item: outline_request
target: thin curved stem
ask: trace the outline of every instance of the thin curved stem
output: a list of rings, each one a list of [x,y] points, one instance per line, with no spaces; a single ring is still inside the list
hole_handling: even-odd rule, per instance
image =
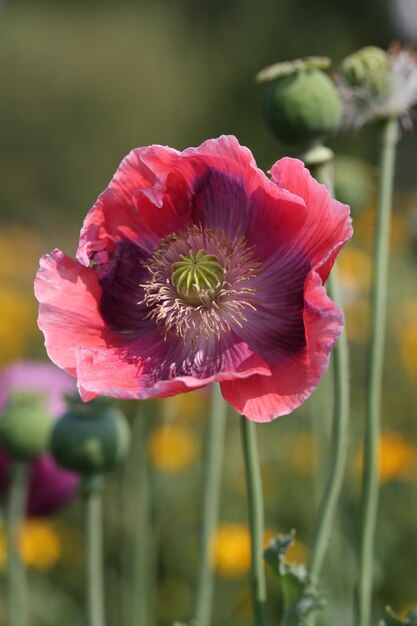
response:
[[[256,435],[256,424],[241,415],[241,432],[247,490],[249,524],[251,540],[251,573],[252,593],[254,609],[254,626],[267,626],[266,586],[263,551],[264,516],[261,477]]]
[[[218,384],[213,384],[212,391],[210,412],[206,435],[206,445],[204,467],[204,489],[203,514],[200,543],[199,569],[194,614],[198,626],[209,626],[211,621],[214,591],[214,579],[210,557],[210,542],[218,520],[222,468],[223,462],[225,429],[227,405],[223,398]]]
[[[349,413],[350,409],[349,358],[347,339],[344,330],[334,348],[332,356],[334,399],[332,431],[333,449],[333,457],[325,490],[320,504],[310,560],[309,569],[313,579],[317,581],[321,572],[334,523],[337,505],[341,491],[347,455]],[[312,175],[320,182],[327,186],[331,195],[333,195],[333,154],[328,148],[320,147],[322,151],[319,155],[325,157],[318,163],[310,164],[305,154],[305,162],[310,168]],[[336,304],[342,306],[341,297],[336,274],[336,270],[334,267],[327,281],[329,294]]]
[[[342,486],[347,454],[349,411],[349,370],[347,338],[344,331],[334,349],[332,358],[333,366],[334,406],[332,441],[333,457],[326,487],[319,509],[318,518],[312,549],[309,567],[312,578],[316,580],[319,578],[333,527],[336,510]],[[336,303],[340,305],[340,295],[334,268],[333,275],[328,278],[328,286],[329,294]]]
[[[379,487],[378,482],[378,443],[380,427],[380,415],[386,320],[386,312],[389,254],[389,240],[395,157],[398,138],[398,122],[396,118],[385,120],[382,130],[382,143],[381,150],[379,196],[373,271],[373,280],[371,296],[371,335],[368,358],[368,376],[364,449],[364,463],[361,530],[360,539],[360,566],[357,593],[357,626],[369,626],[371,617],[373,578],[373,558]]]
[[[28,483],[29,467],[26,462],[17,460],[12,463],[10,489],[7,510],[7,526],[8,548],[7,568],[9,608],[9,626],[27,626],[28,622],[27,587],[26,573],[20,552],[20,539],[26,513],[26,504]]]
[[[105,626],[104,578],[103,569],[102,491],[103,479],[101,476],[91,476],[84,479],[82,486],[86,501],[86,519],[87,561],[87,604],[88,626]]]

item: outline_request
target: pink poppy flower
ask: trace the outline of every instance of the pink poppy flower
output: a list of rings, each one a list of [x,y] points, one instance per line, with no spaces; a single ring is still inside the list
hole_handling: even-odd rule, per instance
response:
[[[75,385],[73,379],[63,372],[56,368],[52,364],[29,361],[18,361],[0,372],[0,414],[7,404],[11,395],[15,392],[23,392],[39,394],[45,399],[45,407],[50,413],[52,418],[58,418],[65,412],[66,406],[63,394],[75,392]],[[45,453],[31,461],[31,468],[27,507],[28,516],[47,515],[75,497],[79,481],[78,475],[62,468],[57,464],[51,455]],[[9,485],[9,477],[11,459],[7,452],[0,450],[0,495],[6,493]]]
[[[326,189],[312,178],[301,161],[285,157],[271,168],[271,180],[258,168],[250,151],[239,144],[235,137],[222,136],[181,152],[160,145],[135,149],[124,159],[106,190],[101,194],[83,223],[76,261],[57,250],[42,258],[34,289],[40,304],[39,325],[45,335],[49,358],[77,378],[80,393],[85,401],[102,394],[125,399],[166,397],[219,382],[224,398],[240,413],[255,421],[267,421],[293,410],[311,394],[327,368],[330,352],[343,327],[343,314],[327,296],[323,286],[338,252],[352,233],[348,207],[330,198]]]

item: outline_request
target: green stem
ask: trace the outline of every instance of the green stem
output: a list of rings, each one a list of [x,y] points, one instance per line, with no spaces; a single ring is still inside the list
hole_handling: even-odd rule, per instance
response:
[[[84,478],[81,489],[85,495],[86,513],[87,571],[87,604],[88,626],[105,626],[105,606],[104,597],[103,562],[102,496],[103,480],[102,476],[95,475]]]
[[[371,335],[368,358],[368,376],[364,446],[364,463],[361,530],[360,539],[360,564],[357,594],[357,626],[369,626],[371,617],[374,542],[378,502],[378,444],[380,425],[380,414],[385,336],[390,224],[396,146],[398,139],[398,122],[396,118],[385,120],[382,130],[382,139],[379,181],[379,196],[373,271],[373,280],[371,296]]]
[[[349,412],[349,379],[348,348],[346,335],[343,331],[334,349],[332,360],[333,364],[334,406],[332,441],[333,457],[326,487],[319,509],[316,529],[312,549],[309,567],[311,575],[315,581],[319,578],[330,539],[342,485],[347,455]],[[337,281],[334,268],[328,280],[328,291],[333,300],[340,306],[341,302]]]
[[[26,507],[29,467],[25,461],[14,461],[12,465],[10,487],[7,511],[7,526],[8,548],[7,568],[9,605],[9,626],[27,626],[28,622],[27,589],[27,584],[25,568],[20,553],[20,538],[26,514]]]
[[[327,483],[319,509],[309,568],[313,581],[319,578],[324,561],[334,523],[337,505],[341,491],[347,455],[349,411],[350,407],[349,398],[350,394],[349,385],[349,367],[348,348],[346,335],[343,331],[334,348],[332,357],[333,371],[334,401],[332,431],[333,444],[332,448],[334,452]],[[310,168],[312,175],[320,182],[326,185],[331,195],[333,195],[333,152],[321,145],[314,153],[318,158],[312,158],[313,151],[304,155],[304,160]],[[330,296],[339,307],[343,306],[334,267],[327,283]]]
[[[209,626],[211,620],[214,590],[214,580],[210,556],[210,544],[218,519],[223,458],[225,429],[227,406],[223,398],[218,384],[213,384],[212,389],[211,405],[206,437],[206,446],[204,468],[204,482],[205,486],[203,508],[203,518],[202,522],[199,567],[194,616],[198,626]]]
[[[266,585],[263,552],[264,517],[261,479],[256,434],[256,424],[241,415],[241,426],[242,442],[245,470],[247,490],[249,523],[251,539],[251,573],[252,593],[254,609],[254,626],[267,626]]]
[[[154,578],[154,563],[151,556],[154,545],[152,527],[151,491],[150,486],[150,471],[148,457],[148,449],[149,433],[151,422],[151,404],[147,401],[140,401],[139,407],[132,424],[132,453],[127,463],[123,482],[124,504],[125,513],[128,521],[127,536],[133,535],[133,546],[129,544],[125,553],[125,571],[128,575],[128,582],[125,603],[125,626],[139,625],[144,626],[150,626],[155,623],[151,605],[152,592],[151,583]]]

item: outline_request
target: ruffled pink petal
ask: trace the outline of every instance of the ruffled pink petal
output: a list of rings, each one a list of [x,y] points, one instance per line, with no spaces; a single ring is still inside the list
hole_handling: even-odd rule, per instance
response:
[[[200,146],[188,148],[181,153],[185,156],[198,156],[218,158],[222,162],[227,164],[220,167],[227,167],[228,161],[233,162],[246,169],[253,168],[257,169],[257,165],[251,152],[247,147],[241,146],[236,137],[232,135],[221,135],[220,137],[206,140]]]
[[[343,327],[343,316],[340,310],[327,296],[319,275],[313,270],[306,281],[305,293],[304,319],[306,342],[306,348],[301,354],[290,356],[271,366],[271,377],[255,375],[245,379],[221,382],[221,388],[224,398],[241,414],[254,421],[261,422],[269,421],[281,415],[287,414],[299,406],[312,392],[320,381],[328,366],[331,349],[339,336]]]
[[[317,182],[310,174],[301,161],[287,157],[277,161],[270,171],[272,178],[279,187],[303,199],[307,208],[306,220],[298,235],[297,242],[298,246],[308,254],[312,262],[312,266],[317,270],[324,283],[330,271],[339,250],[352,235],[351,220],[349,216],[349,207],[331,198],[325,186]]]
[[[99,262],[106,262],[116,243],[128,239],[134,241],[150,252],[166,234],[182,229],[189,220],[189,206],[188,197],[189,185],[181,174],[175,172],[175,164],[178,160],[179,153],[175,150],[161,146],[153,146],[146,148],[136,148],[123,160],[108,187],[99,197],[97,201],[87,215],[81,233],[77,257],[80,262],[87,265],[93,255],[98,255]]]
[[[80,393],[84,400],[89,400],[98,395],[106,395],[126,399],[143,399],[155,397],[165,397],[199,388],[215,381],[249,377],[254,374],[270,376],[270,367],[241,340],[231,335],[207,345],[201,342],[201,347],[194,349],[177,337],[172,337],[165,342],[159,334],[154,335],[131,342],[122,347],[109,347],[105,350],[80,348],[77,352],[77,374]]]
[[[93,269],[86,268],[56,249],[52,254],[41,257],[40,266],[35,281],[35,294],[40,304],[39,311],[38,324],[45,336],[45,345],[49,356],[53,362],[73,376],[76,376],[76,351],[81,346],[92,348],[104,348],[110,343],[120,343],[120,338],[105,325],[98,308],[102,291]]]

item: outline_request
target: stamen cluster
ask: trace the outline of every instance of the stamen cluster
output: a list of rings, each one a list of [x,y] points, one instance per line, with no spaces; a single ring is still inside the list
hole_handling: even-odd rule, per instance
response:
[[[206,339],[214,335],[219,341],[222,333],[229,332],[235,327],[242,327],[247,309],[255,309],[254,299],[256,290],[251,282],[259,272],[260,264],[255,257],[253,251],[243,237],[233,243],[223,232],[199,226],[193,226],[178,234],[171,234],[162,240],[161,244],[146,265],[150,275],[149,281],[141,285],[145,294],[143,301],[149,308],[148,316],[164,326],[164,338],[172,331],[186,341],[196,342],[202,334]]]

